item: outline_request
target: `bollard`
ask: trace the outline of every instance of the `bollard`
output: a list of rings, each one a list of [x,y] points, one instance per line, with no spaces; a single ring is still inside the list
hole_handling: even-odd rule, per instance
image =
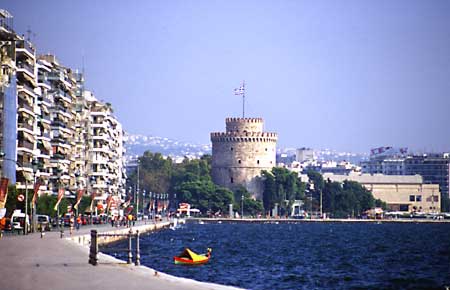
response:
[[[136,257],[135,266],[140,266],[140,247],[139,242],[140,234],[138,229],[136,232]]]
[[[128,235],[128,259],[127,264],[131,264],[132,262],[132,240],[131,242],[132,236],[132,231],[130,228]]]
[[[97,234],[97,230],[91,230],[91,240],[90,249],[89,260],[89,264],[96,266],[98,263],[98,256],[97,258],[98,251]]]
[[[41,228],[41,239],[44,238],[45,232],[44,234],[43,227],[42,225]]]

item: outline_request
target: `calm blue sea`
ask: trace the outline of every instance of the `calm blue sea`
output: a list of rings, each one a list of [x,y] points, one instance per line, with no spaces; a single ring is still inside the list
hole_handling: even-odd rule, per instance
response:
[[[248,224],[207,223],[203,224],[188,224],[177,230],[164,230],[141,237],[141,263],[165,273],[205,281],[251,289],[443,289],[450,284],[450,224],[397,224],[391,223],[373,224],[359,223]],[[214,250],[209,264],[194,267],[174,265],[172,257],[182,252],[185,246],[203,254],[208,246]],[[102,251],[126,260],[125,253],[121,254],[116,253],[115,248],[126,248],[126,242],[102,248]]]

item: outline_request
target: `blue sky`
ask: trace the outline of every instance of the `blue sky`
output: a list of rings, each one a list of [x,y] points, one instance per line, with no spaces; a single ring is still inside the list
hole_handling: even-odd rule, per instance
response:
[[[198,143],[209,143],[209,132],[225,130],[224,119],[229,116],[241,116],[242,110],[241,97],[233,95],[233,90],[244,78],[247,84],[246,105],[247,117],[264,117],[266,130],[279,132],[279,146],[325,148],[368,153],[370,148],[387,145],[406,147],[417,150],[449,151],[450,65],[450,1],[210,1],[102,1],[96,0],[60,1],[38,1],[4,0],[1,6],[13,13],[15,30],[23,34],[29,27],[36,34],[33,38],[39,53],[54,53],[65,66],[81,69],[84,57],[87,85],[100,99],[112,103],[116,114],[127,132],[168,137]]]

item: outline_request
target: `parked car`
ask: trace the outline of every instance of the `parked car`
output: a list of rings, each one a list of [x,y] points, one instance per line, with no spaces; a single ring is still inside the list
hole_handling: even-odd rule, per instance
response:
[[[12,215],[11,218],[12,229],[15,230],[17,230],[19,232],[24,230],[25,228],[28,233],[30,230],[30,223],[29,216],[24,213],[23,213],[19,210],[15,210]]]
[[[51,227],[52,227],[50,220],[50,217],[47,215],[43,215],[37,214],[36,217],[37,223],[37,227],[38,231],[41,231],[41,229],[44,231],[51,231]]]

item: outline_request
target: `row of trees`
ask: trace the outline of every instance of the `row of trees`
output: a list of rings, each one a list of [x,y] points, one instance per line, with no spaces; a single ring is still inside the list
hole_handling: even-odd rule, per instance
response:
[[[320,211],[320,197],[322,193],[322,205],[323,211],[334,217],[359,216],[365,211],[376,206],[385,207],[384,203],[379,200],[374,199],[373,195],[359,183],[350,181],[339,183],[328,180],[324,181],[322,175],[314,171],[308,171],[309,183],[302,182],[297,174],[286,169],[274,167],[271,171],[262,171],[262,178],[264,182],[263,202],[253,200],[250,193],[243,187],[239,188],[233,192],[228,189],[214,184],[211,178],[211,155],[205,155],[200,159],[190,160],[186,158],[183,162],[176,164],[169,158],[165,158],[160,154],[147,151],[139,158],[140,164],[140,187],[148,192],[168,192],[172,201],[189,203],[203,212],[227,212],[228,204],[233,204],[233,208],[240,212],[243,203],[245,214],[255,215],[259,213],[269,212],[278,203],[280,215],[289,215],[294,201],[302,201],[306,210]],[[137,176],[133,174],[130,179],[135,185]]]
[[[36,213],[41,214],[52,216],[56,216],[56,210],[53,210],[58,198],[54,195],[41,195],[36,202]],[[19,209],[23,212],[25,212],[25,201],[18,201],[18,194],[25,194],[21,189],[20,193],[16,188],[15,185],[10,185],[8,188],[8,196],[6,204],[6,209],[7,215],[11,215],[15,209]],[[68,209],[68,206],[75,204],[75,199],[71,199],[63,198],[59,204],[60,214],[62,215],[66,213]],[[89,207],[91,202],[91,198],[85,195],[81,200],[78,206],[79,212],[82,213]],[[32,190],[33,189],[29,189],[28,198],[28,209],[29,213],[31,212]]]
[[[234,192],[226,188],[218,186],[212,182],[211,175],[211,155],[205,155],[199,159],[190,160],[186,158],[180,163],[173,163],[170,158],[165,158],[159,153],[154,153],[147,151],[139,158],[140,174],[139,178],[140,188],[146,190],[146,192],[168,192],[172,202],[171,206],[175,207],[174,202],[180,203],[183,202],[190,203],[193,207],[197,208],[203,213],[210,212],[211,214],[228,212],[228,208],[229,204],[233,204],[234,209],[240,211],[242,202],[246,210],[246,214],[255,214],[263,210],[262,203],[251,199],[250,193],[243,188],[239,188]],[[134,172],[130,177],[130,184],[136,184],[137,176]]]
[[[313,171],[308,172],[309,183],[302,182],[296,173],[290,171],[284,168],[274,168],[270,171],[263,171],[264,185],[263,201],[265,209],[272,209],[278,203],[280,210],[280,215],[290,215],[292,205],[295,200],[302,201],[305,210],[319,212],[320,210],[320,200],[322,197],[322,212],[327,213],[333,217],[337,217],[360,216],[363,212],[376,206],[385,207],[387,205],[380,200],[374,199],[372,193],[365,188],[359,183],[351,181],[344,181],[344,183],[334,182],[327,180],[325,181],[320,173]]]

